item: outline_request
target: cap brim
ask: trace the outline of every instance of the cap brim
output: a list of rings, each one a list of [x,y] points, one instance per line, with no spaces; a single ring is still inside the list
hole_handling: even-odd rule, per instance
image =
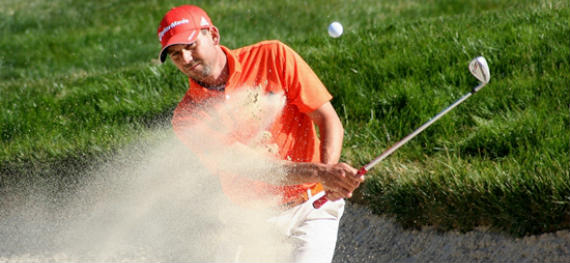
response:
[[[191,31],[181,32],[171,37],[170,38],[167,43],[163,47],[159,53],[159,59],[161,63],[164,63],[168,54],[167,49],[171,46],[179,44],[190,44],[196,41],[197,38],[199,33],[200,33],[199,30],[193,30]]]

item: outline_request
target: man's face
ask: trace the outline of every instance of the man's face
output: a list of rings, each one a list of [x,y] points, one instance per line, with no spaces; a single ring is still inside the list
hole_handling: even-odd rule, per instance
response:
[[[215,48],[216,44],[212,37],[212,35],[208,30],[208,33],[200,32],[196,41],[190,44],[178,44],[169,47],[167,51],[171,59],[178,69],[186,75],[191,78],[199,81],[203,81],[212,74],[212,70],[215,62],[216,49]]]

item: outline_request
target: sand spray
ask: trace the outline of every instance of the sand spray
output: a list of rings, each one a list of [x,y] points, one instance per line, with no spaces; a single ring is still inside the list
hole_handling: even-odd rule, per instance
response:
[[[79,261],[83,262],[104,261],[147,261],[224,262],[287,261],[291,248],[284,236],[266,220],[278,213],[279,209],[262,206],[242,207],[230,201],[220,188],[218,179],[212,171],[204,166],[202,159],[176,136],[169,124],[141,134],[141,140],[119,151],[108,161],[77,171],[77,181],[72,185],[61,186],[56,175],[44,180],[5,186],[2,190],[2,200],[0,210],[0,261],[24,262],[39,261]],[[284,105],[284,97],[279,95],[264,96],[258,89],[253,88],[243,93],[236,93],[221,108],[217,107],[209,121],[198,125],[217,126],[217,133],[230,134],[255,121],[258,126],[250,141],[236,147],[209,139],[207,129],[190,126],[185,135],[193,140],[192,145],[201,147],[206,157],[218,164],[219,168],[261,179],[268,176],[275,182],[281,176],[266,151],[272,151],[270,146],[257,147],[256,142],[267,136],[265,130],[278,116]],[[233,124],[225,127],[215,116],[227,116],[238,111],[233,118]],[[278,196],[267,199],[277,200]]]

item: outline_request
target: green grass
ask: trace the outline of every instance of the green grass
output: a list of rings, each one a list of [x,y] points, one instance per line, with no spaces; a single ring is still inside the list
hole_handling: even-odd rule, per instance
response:
[[[377,212],[392,215],[405,226],[435,225],[443,229],[469,230],[481,224],[517,235],[533,234],[570,228],[570,7],[567,1],[513,1],[499,0],[475,1],[279,1],[253,1],[198,1],[220,29],[223,45],[233,48],[267,39],[279,39],[292,47],[306,59],[334,95],[333,102],[346,128],[343,160],[360,167],[477,85],[477,81],[468,73],[467,64],[474,56],[483,55],[488,60],[492,75],[490,84],[374,168],[362,191],[362,200]],[[0,4],[0,105],[0,171],[3,177],[18,177],[21,172],[40,172],[37,164],[58,164],[64,161],[102,158],[138,139],[157,123],[164,121],[186,90],[187,82],[171,63],[156,65],[159,44],[156,38],[156,27],[164,12],[173,6],[188,3],[184,1],[30,1],[3,0]],[[326,35],[326,26],[335,19],[344,24],[345,34],[334,40]]]

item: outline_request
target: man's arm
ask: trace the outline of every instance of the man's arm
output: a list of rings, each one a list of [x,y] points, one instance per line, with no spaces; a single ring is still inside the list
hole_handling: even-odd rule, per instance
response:
[[[342,149],[343,131],[342,125],[339,118],[331,104],[327,102],[316,110],[308,114],[319,128],[321,143],[320,152],[321,158],[321,162],[317,163],[307,162],[295,162],[283,160],[266,159],[267,155],[261,153],[254,149],[240,143],[234,143],[226,147],[226,154],[233,157],[228,159],[237,160],[226,164],[215,166],[219,169],[235,172],[245,175],[251,179],[263,181],[267,183],[278,185],[295,185],[307,183],[321,183],[327,193],[327,199],[332,200],[337,200],[343,198],[350,198],[353,192],[360,184],[364,180],[364,176],[357,176],[357,170],[346,163],[338,163]],[[266,162],[269,166],[265,165],[260,167],[246,163],[239,162],[241,156],[249,156],[254,158],[261,162]]]
[[[337,200],[343,198],[350,198],[353,192],[360,184],[364,180],[364,176],[357,176],[357,170],[346,163],[338,163],[342,149],[343,135],[344,131],[340,120],[336,112],[329,101],[316,110],[308,114],[311,119],[315,122],[319,129],[321,144],[320,149],[321,163],[303,163],[285,162],[284,166],[287,176],[287,183],[293,183],[297,184],[311,182],[317,182],[321,183],[327,192],[327,198],[330,200]]]
[[[342,124],[338,116],[331,103],[327,102],[316,110],[307,114],[319,128],[321,144],[320,149],[321,162],[325,164],[333,164],[338,163],[341,154],[344,131]]]

